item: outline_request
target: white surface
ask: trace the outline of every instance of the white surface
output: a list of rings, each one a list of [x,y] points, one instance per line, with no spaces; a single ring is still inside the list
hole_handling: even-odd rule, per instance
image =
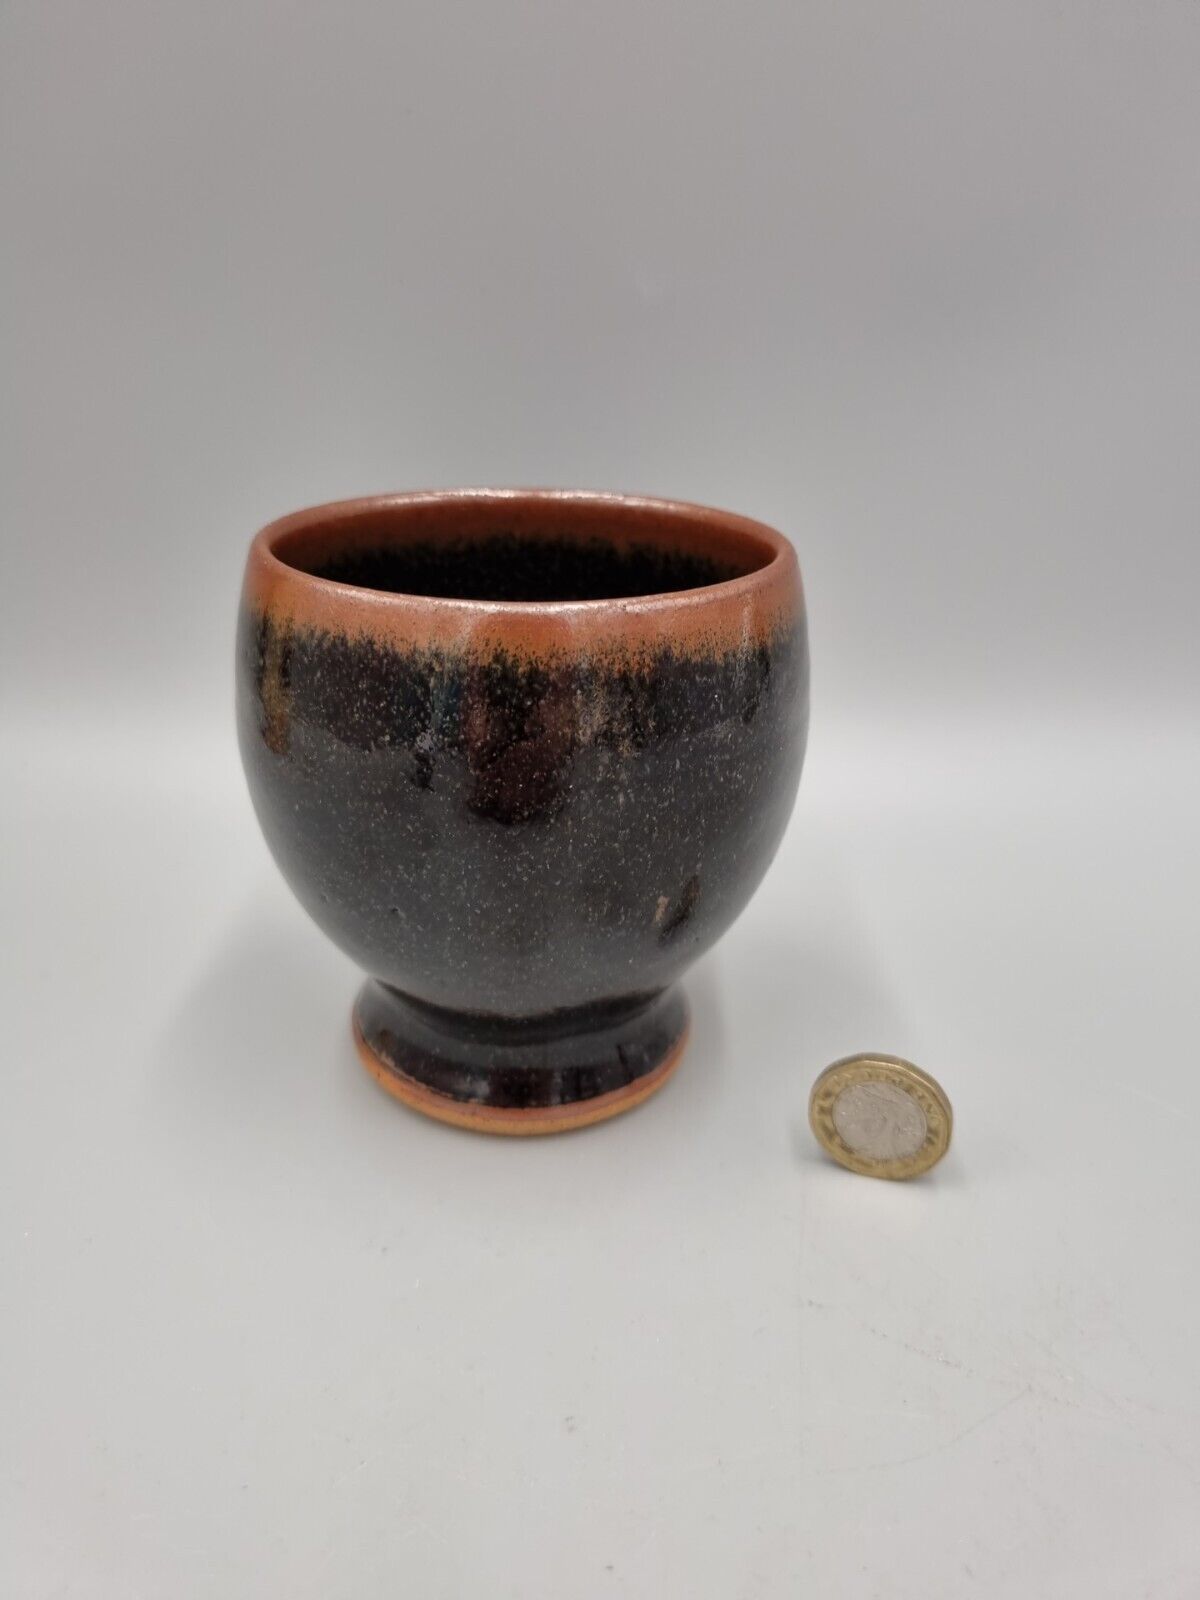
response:
[[[0,302],[5,310],[1,621],[0,1597],[206,1599],[795,1600],[1191,1600],[1200,1590],[1200,1080],[1196,1059],[1200,416],[1200,8],[1183,0],[578,4],[12,2],[0,8]],[[796,539],[810,592],[815,730],[798,813],[777,866],[743,920],[691,979],[696,1041],[675,1082],[636,1115],[566,1140],[494,1144],[424,1123],[382,1097],[353,1060],[346,1017],[358,977],[293,906],[259,839],[236,765],[229,712],[233,609],[246,542],[268,516],[339,493],[483,481],[591,486],[698,498],[768,518]],[[853,1049],[895,1051],[933,1070],[955,1101],[956,1146],[931,1179],[905,1188],[859,1180],[818,1158],[804,1121],[812,1077]]]
[[[134,730],[94,729],[67,760],[35,736],[20,743],[34,772],[6,802],[10,910],[2,1231],[7,1320],[3,1592],[18,1595],[743,1596],[1191,1596],[1200,1570],[1200,1348],[1195,1337],[1200,1221],[1194,1005],[1197,745],[1181,727],[1095,724],[978,730],[942,725],[853,738],[818,726],[799,812],[776,869],[747,915],[692,978],[696,1040],[674,1083],[639,1112],[576,1136],[512,1144],[431,1125],[387,1100],[356,1064],[346,1021],[357,976],[293,906],[258,840],[229,742],[182,752]],[[834,1056],[874,1046],[905,1053],[938,1073],[956,1104],[956,1144],[933,1176],[907,1187],[856,1178],[820,1158],[805,1126],[809,1083]]]

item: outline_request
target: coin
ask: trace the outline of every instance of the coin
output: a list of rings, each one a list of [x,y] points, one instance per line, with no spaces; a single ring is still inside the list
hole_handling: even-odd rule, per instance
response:
[[[815,1136],[831,1157],[858,1174],[890,1179],[906,1179],[925,1173],[941,1159],[949,1146],[952,1129],[951,1103],[938,1083],[920,1068],[897,1057],[871,1054],[847,1057],[826,1068],[814,1083],[809,1102],[809,1121]]]

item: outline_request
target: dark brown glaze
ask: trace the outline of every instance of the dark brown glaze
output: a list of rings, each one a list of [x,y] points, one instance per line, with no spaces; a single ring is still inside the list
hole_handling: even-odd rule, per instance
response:
[[[298,897],[325,931],[376,979],[359,997],[357,1027],[376,1064],[444,1102],[518,1124],[523,1113],[599,1104],[634,1092],[676,1054],[687,1014],[670,985],[740,912],[776,850],[796,795],[807,723],[807,655],[802,597],[794,554],[780,535],[742,518],[676,503],[536,492],[470,493],[344,503],[286,519],[261,533],[251,550],[238,644],[239,732],[252,795],[269,844]]]
[[[654,1069],[681,1039],[687,1026],[687,1009],[678,986],[651,997],[592,1005],[535,1019],[519,1020],[451,1013],[423,1005],[372,979],[360,993],[356,1014],[361,1033],[387,1066],[456,1101],[516,1111],[578,1102],[621,1091]]]

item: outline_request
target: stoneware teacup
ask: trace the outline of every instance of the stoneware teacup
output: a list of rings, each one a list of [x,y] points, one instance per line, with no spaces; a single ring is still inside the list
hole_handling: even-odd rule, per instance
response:
[[[346,501],[300,512],[265,527],[250,547],[237,638],[237,703],[241,752],[261,827],[285,878],[316,923],[370,975],[354,1005],[354,1034],[365,1066],[389,1093],[436,1118],[489,1132],[538,1133],[582,1126],[639,1104],[665,1082],[683,1053],[689,1014],[677,978],[741,912],[777,850],[794,802],[804,753],[808,695],[806,627],[798,560],[782,535],[742,516],[677,502],[592,493],[492,490],[420,493]]]

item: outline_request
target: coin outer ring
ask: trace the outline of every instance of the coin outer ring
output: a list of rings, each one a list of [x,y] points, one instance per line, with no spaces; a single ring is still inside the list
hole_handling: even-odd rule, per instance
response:
[[[950,1144],[953,1120],[951,1104],[938,1083],[920,1068],[901,1058],[883,1055],[858,1055],[841,1059],[824,1070],[814,1083],[809,1102],[809,1118],[812,1131],[827,1152],[842,1165],[857,1174],[893,1180],[906,1180],[928,1171],[942,1158]],[[920,1148],[909,1156],[896,1158],[873,1158],[859,1154],[844,1142],[835,1125],[833,1114],[838,1096],[853,1084],[886,1083],[902,1088],[920,1107],[926,1119],[926,1137]]]

